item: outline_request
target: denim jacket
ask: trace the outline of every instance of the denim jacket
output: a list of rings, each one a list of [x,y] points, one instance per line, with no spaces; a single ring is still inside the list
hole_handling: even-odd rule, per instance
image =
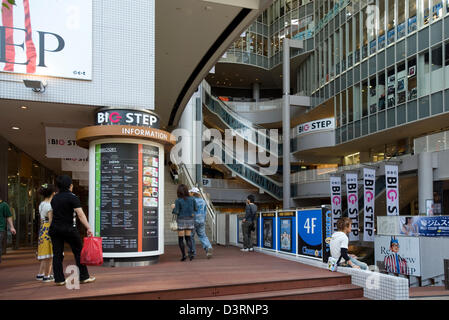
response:
[[[175,204],[175,208],[174,208],[172,213],[176,215],[178,215],[178,217],[193,217],[194,213],[197,209],[196,200],[192,197],[187,197],[186,199],[180,198],[176,199]]]
[[[197,210],[194,212],[195,216],[195,222],[199,222],[200,223],[205,222],[206,216],[206,203],[204,199],[195,197],[196,204],[197,206]]]

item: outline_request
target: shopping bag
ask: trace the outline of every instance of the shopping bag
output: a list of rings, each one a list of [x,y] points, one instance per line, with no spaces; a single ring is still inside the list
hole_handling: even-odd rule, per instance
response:
[[[333,272],[337,271],[337,265],[338,267],[337,259],[333,258],[334,257],[329,257],[328,260],[328,270]]]
[[[170,229],[173,231],[178,231],[178,224],[176,218],[177,220],[177,216],[174,213],[172,216],[172,221],[170,223]]]
[[[84,244],[81,252],[80,263],[84,265],[95,266],[99,266],[103,264],[102,237],[97,237],[92,236],[90,237],[84,237]]]

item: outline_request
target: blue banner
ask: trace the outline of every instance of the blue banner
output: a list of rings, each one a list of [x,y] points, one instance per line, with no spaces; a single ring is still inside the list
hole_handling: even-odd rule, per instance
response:
[[[318,258],[322,258],[322,209],[315,209],[311,210],[298,210],[298,255],[304,255]]]
[[[400,234],[404,235],[413,236],[428,236],[433,237],[442,236],[449,237],[449,216],[417,216],[413,217],[400,217]]]

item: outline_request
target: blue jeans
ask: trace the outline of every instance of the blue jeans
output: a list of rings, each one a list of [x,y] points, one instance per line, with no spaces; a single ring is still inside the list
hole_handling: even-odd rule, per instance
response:
[[[359,261],[356,259],[350,256],[350,260],[353,264],[359,266],[361,270],[366,270],[368,269],[368,265],[366,263]],[[349,264],[348,267],[350,267]]]
[[[195,255],[196,253],[195,240],[195,233],[197,234],[200,241],[204,250],[212,248],[212,246],[206,234],[205,227],[205,219],[195,219],[194,222],[195,229],[193,230],[191,239],[192,239],[193,254]]]

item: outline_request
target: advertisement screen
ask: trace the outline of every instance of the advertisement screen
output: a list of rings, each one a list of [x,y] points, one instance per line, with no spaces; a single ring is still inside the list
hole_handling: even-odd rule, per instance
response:
[[[273,238],[274,229],[273,218],[264,218],[263,221],[263,247],[266,248],[270,249],[274,249],[274,241],[273,243],[274,237]]]
[[[108,143],[96,145],[96,161],[95,165],[96,171],[95,183],[96,189],[95,222],[95,235],[103,237],[103,252],[138,252],[158,250],[159,165],[159,147],[138,144],[118,143]]]
[[[290,218],[281,218],[280,221],[280,250],[283,251],[291,252],[292,250],[292,219]]]
[[[322,258],[322,243],[323,239],[322,216],[322,209],[315,209],[311,210],[297,210],[298,222],[298,254],[303,255],[319,258]]]

